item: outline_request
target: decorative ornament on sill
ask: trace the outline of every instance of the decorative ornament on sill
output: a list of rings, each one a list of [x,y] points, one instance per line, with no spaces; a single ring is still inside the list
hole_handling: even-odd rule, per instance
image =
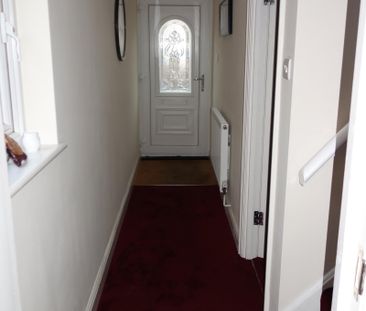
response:
[[[7,154],[12,161],[13,161],[15,165],[19,167],[27,160],[27,156],[17,142],[6,134],[5,133],[5,138],[6,150]]]
[[[35,153],[39,151],[41,143],[40,140],[39,134],[36,132],[25,132],[23,135],[21,143],[24,151],[29,155],[33,153]]]

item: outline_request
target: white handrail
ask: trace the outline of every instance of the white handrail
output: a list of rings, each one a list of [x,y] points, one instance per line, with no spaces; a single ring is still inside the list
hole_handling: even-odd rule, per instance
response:
[[[347,124],[310,160],[306,163],[304,167],[299,171],[299,182],[303,187],[309,179],[330,159],[334,156],[336,151],[347,141],[348,131],[348,124]]]

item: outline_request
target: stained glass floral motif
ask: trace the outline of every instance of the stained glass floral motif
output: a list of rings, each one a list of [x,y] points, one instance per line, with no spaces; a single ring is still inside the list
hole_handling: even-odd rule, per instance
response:
[[[191,77],[192,73],[192,35],[189,26],[184,22],[178,19],[174,19],[164,23],[160,29],[158,37],[159,43],[159,67],[160,93],[191,93],[192,85],[192,81]]]

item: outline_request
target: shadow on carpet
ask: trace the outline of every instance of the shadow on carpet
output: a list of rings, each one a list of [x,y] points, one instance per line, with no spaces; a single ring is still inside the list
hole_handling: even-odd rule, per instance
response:
[[[171,187],[133,187],[126,214],[118,237],[109,269],[100,298],[97,310],[102,311],[124,310],[133,311],[208,310],[217,311],[228,310],[232,311],[241,310],[260,311],[263,307],[263,296],[250,261],[243,260],[238,256],[217,186],[185,187]]]

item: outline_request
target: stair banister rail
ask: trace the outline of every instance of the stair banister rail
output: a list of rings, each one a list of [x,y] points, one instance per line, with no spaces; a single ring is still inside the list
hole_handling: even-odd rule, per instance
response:
[[[336,135],[305,164],[299,172],[299,182],[303,187],[311,179],[313,175],[323,167],[327,162],[329,160],[334,157],[336,152],[340,147],[346,143],[348,135],[348,124],[346,124]]]

